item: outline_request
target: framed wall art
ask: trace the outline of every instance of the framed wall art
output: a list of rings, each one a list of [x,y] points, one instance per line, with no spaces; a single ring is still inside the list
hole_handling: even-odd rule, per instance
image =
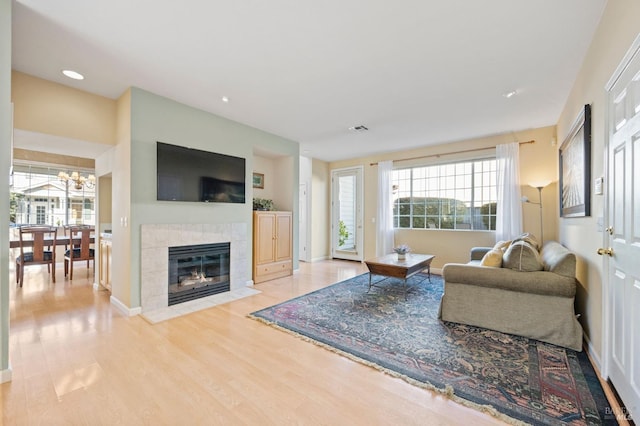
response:
[[[264,188],[264,174],[260,173],[255,173],[254,171],[252,180],[253,182],[253,188],[265,189]]]
[[[586,104],[574,123],[568,135],[560,147],[559,154],[559,175],[560,205],[560,217],[575,217],[590,216],[590,209],[591,151],[591,106]]]

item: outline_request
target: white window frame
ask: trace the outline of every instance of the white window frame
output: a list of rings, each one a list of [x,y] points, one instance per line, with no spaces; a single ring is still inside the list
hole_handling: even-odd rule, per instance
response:
[[[96,188],[77,190],[70,185],[60,182],[57,176],[59,171],[68,171],[72,169],[86,175],[95,173],[93,169],[81,168],[72,166],[25,161],[15,161],[11,181],[10,192],[21,193],[26,196],[20,201],[22,205],[17,216],[17,225],[32,224],[40,221],[37,212],[36,206],[46,206],[45,219],[45,224],[54,226],[78,224],[95,225],[96,215]],[[40,185],[47,184],[48,189],[42,189],[45,193],[28,195],[29,189],[36,187],[16,177],[17,174],[31,174],[48,177],[45,181],[41,180]],[[79,215],[72,215],[73,206],[80,206]],[[87,199],[91,200],[91,208],[85,209]]]
[[[497,162],[494,156],[467,159],[459,161],[417,165],[393,170],[394,229],[428,229],[494,231],[497,217],[496,209],[497,197]],[[408,202],[401,203],[401,200],[408,200]]]

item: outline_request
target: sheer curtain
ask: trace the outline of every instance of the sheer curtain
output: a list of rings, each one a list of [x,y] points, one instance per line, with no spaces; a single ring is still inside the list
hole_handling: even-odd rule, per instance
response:
[[[393,161],[383,161],[378,163],[378,197],[377,220],[376,251],[376,256],[381,256],[391,253],[394,245],[393,215],[392,196],[392,171]]]
[[[497,167],[497,206],[496,241],[507,240],[513,239],[522,233],[522,207],[519,170],[519,143],[515,143],[499,145],[496,147]]]

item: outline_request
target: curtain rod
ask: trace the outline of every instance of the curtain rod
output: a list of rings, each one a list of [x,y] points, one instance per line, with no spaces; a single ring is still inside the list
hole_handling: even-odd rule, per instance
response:
[[[452,152],[443,153],[439,154],[433,154],[429,155],[406,158],[394,160],[394,162],[399,161],[407,161],[411,160],[427,158],[436,157],[440,157],[446,155],[465,153],[485,150],[497,148],[494,145],[493,147],[489,147],[470,149]],[[527,144],[535,143],[535,140],[531,140],[529,141],[519,142],[520,145]],[[378,162],[370,163],[370,166],[378,165]]]

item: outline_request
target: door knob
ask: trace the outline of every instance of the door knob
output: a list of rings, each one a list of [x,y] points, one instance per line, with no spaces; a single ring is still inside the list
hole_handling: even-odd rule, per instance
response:
[[[597,254],[600,255],[605,255],[613,256],[613,249],[611,248],[600,248],[597,250]]]

